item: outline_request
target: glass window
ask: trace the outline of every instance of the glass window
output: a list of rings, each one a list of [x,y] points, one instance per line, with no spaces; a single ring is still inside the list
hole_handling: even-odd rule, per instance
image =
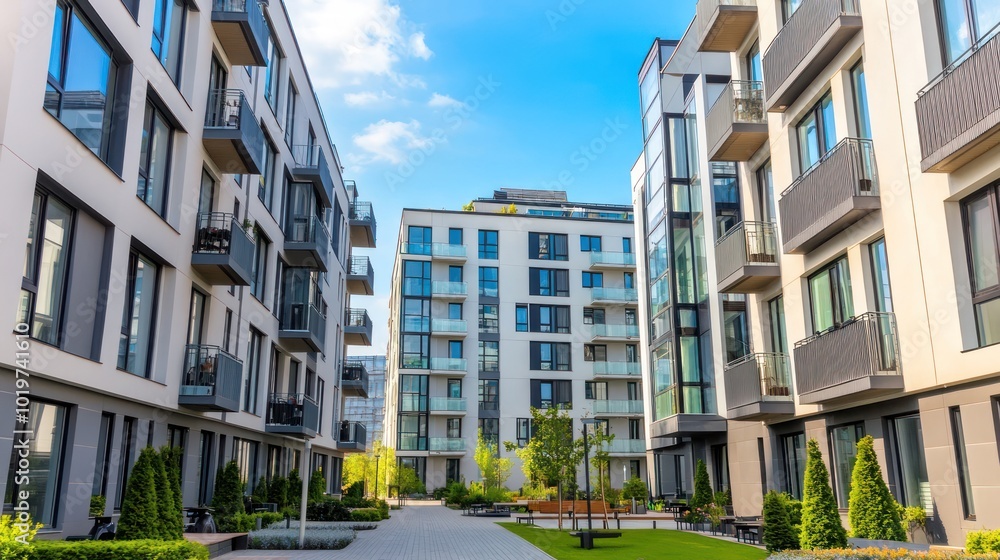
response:
[[[863,62],[859,62],[851,71],[851,75],[854,99],[857,133],[860,138],[871,139],[871,127],[864,68]]]
[[[588,288],[603,287],[603,273],[596,273],[585,271],[582,274],[582,284],[583,288]]]
[[[929,513],[933,511],[933,506],[924,452],[921,423],[919,414],[913,414],[892,419],[890,434],[895,463],[896,477],[899,483],[896,493],[897,500],[903,505],[923,507]]]
[[[571,371],[570,357],[571,351],[571,343],[565,343],[541,342],[533,341],[530,344],[531,370],[556,371]]]
[[[479,267],[479,295],[482,297],[498,297],[498,267]]]
[[[463,232],[462,228],[449,228],[449,245],[463,245]]]
[[[804,0],[781,0],[782,12],[783,18],[783,22],[787,22],[791,17],[801,6],[804,2]]]
[[[959,483],[964,515],[966,519],[975,519],[975,507],[972,490],[971,477],[969,471],[968,458],[961,411],[959,407],[954,407],[949,410],[952,424],[953,441],[956,457],[956,461],[959,479]]]
[[[463,318],[462,308],[463,308],[461,303],[448,303],[448,319],[457,319],[459,320]]]
[[[498,231],[479,230],[478,234],[479,250],[478,249],[480,259],[498,259]]]
[[[479,304],[479,333],[494,334],[499,333],[499,306],[494,304]]]
[[[484,341],[480,340],[478,350],[479,372],[499,372],[499,341]]]
[[[46,527],[55,526],[58,506],[59,491],[62,484],[62,465],[66,431],[67,409],[63,406],[32,400],[29,405],[26,421],[16,423],[17,429],[35,435],[29,438],[26,450],[12,449],[5,492],[4,511],[8,512],[21,501],[27,501],[33,522],[41,523]],[[27,452],[28,469],[22,469],[22,452]],[[18,475],[26,470],[30,472],[29,476]],[[22,493],[28,496],[22,500]]]
[[[893,312],[889,274],[886,250],[885,239],[881,238],[870,245],[869,250],[871,257],[876,308],[880,312]]]
[[[800,161],[800,172],[803,174],[822,159],[825,154],[836,145],[836,136],[831,92],[827,92],[819,102],[813,107],[809,111],[797,126],[797,132]]]
[[[247,374],[244,379],[243,396],[243,410],[252,414],[257,414],[258,401],[257,394],[258,393],[260,372],[262,367],[262,355],[263,335],[258,331],[251,327],[250,332],[247,359]]]
[[[184,0],[155,0],[151,48],[175,84],[179,83],[183,50],[183,44],[187,11],[187,6]]]
[[[273,185],[280,173],[276,166],[276,161],[278,156],[277,151],[270,139],[265,136],[264,143],[264,155],[263,168],[259,177],[258,189],[257,196],[268,210],[272,211],[273,195]]]
[[[602,308],[584,308],[583,315],[584,324],[598,324],[602,325],[605,324],[606,311]]]
[[[274,113],[277,114],[279,88],[281,65],[283,56],[271,33],[268,33],[267,42],[267,65],[265,69],[265,81],[264,88],[265,98]]]
[[[761,217],[761,221],[768,222],[775,222],[777,219],[775,208],[775,201],[771,163],[769,159],[756,171],[757,181],[757,189],[758,206]]]
[[[581,252],[601,252],[601,236],[580,235]]]
[[[478,422],[479,430],[482,434],[483,438],[485,442],[494,446],[498,449],[500,446],[499,435],[500,424],[498,418],[480,418]]]
[[[782,295],[768,301],[768,316],[771,351],[775,353],[780,353],[787,354],[787,340],[785,326],[785,321],[783,299]]]
[[[534,259],[564,261],[568,260],[568,236],[565,234],[554,234],[529,232],[529,258]]]
[[[18,321],[30,325],[31,337],[53,345],[59,345],[62,326],[63,306],[69,266],[69,251],[74,213],[71,208],[58,199],[40,191],[36,191],[31,212],[18,316]]]
[[[762,82],[763,80],[761,55],[759,42],[754,42],[746,56],[746,75],[748,80],[753,81]]]
[[[832,460],[834,484],[834,489],[840,508],[847,508],[848,504],[852,474],[857,454],[857,443],[865,435],[863,424],[858,424],[836,427],[830,430],[830,439],[832,450]]]
[[[148,377],[149,373],[158,277],[158,266],[146,257],[132,250],[129,257],[126,299],[123,312],[117,367],[143,377]]]
[[[608,386],[607,382],[599,382],[587,381],[585,384],[585,398],[589,400],[608,400]]]
[[[1000,269],[1000,247],[998,243],[1000,223],[997,210],[998,198],[997,185],[993,185],[963,201],[965,236],[979,341],[980,347],[1000,342],[1000,279],[997,274]]]
[[[516,418],[516,438],[518,447],[525,447],[530,441],[531,437],[534,433],[534,431],[531,418]]]
[[[448,272],[449,274],[448,278],[449,282],[463,282],[463,266],[449,266]]]
[[[450,340],[448,346],[449,358],[455,359],[459,359],[463,357],[463,342],[459,340]]]
[[[480,379],[478,383],[478,396],[479,408],[482,410],[498,410],[499,400],[499,380],[495,379]]]
[[[401,354],[401,367],[405,369],[427,369],[429,361],[429,336],[416,334],[403,334],[401,342],[402,349]]]
[[[407,232],[407,246],[406,253],[417,255],[430,255],[432,248],[432,228],[421,226],[409,226]]]
[[[288,99],[286,103],[285,128],[285,132],[284,136],[286,145],[291,146],[294,144],[294,133],[296,112],[297,96],[297,91],[291,80],[289,79],[287,93]],[[312,150],[310,150],[309,157],[312,158]]]
[[[141,144],[137,196],[159,214],[164,215],[173,133],[173,128],[168,122],[163,112],[147,101],[145,108],[144,123]]]
[[[398,449],[406,451],[425,451],[427,448],[427,416],[422,414],[400,414],[398,421]],[[423,459],[419,458],[400,457],[400,465],[413,467],[414,465],[405,465],[404,460],[413,459]]]
[[[259,301],[263,302],[267,273],[267,265],[269,242],[264,236],[261,229],[255,227],[255,240],[254,259],[252,263],[250,289],[251,294]]]
[[[809,289],[811,305],[813,331],[818,333],[839,325],[854,315],[849,270],[846,258],[841,258],[809,278]]]
[[[990,36],[1000,21],[1000,6],[994,0],[938,0],[937,3],[940,20],[945,67],[963,59],[968,53],[974,43]]]
[[[569,297],[569,271],[561,269],[549,269],[529,268],[529,294],[533,295],[563,297]]]
[[[127,488],[127,479],[135,457],[134,455],[137,444],[136,437],[137,439],[136,426],[137,422],[136,418],[124,417],[122,436],[119,452],[118,480],[116,490],[116,500],[115,509],[120,509],[122,504],[125,489]]]
[[[749,333],[746,312],[744,303],[744,309],[738,310],[724,310],[724,330],[726,345],[726,357],[727,363],[734,361],[746,355],[750,352]]]
[[[446,425],[447,433],[447,437],[452,438],[461,438],[461,418],[449,418]]]
[[[528,305],[516,305],[516,332],[528,332]]]
[[[607,362],[607,345],[584,344],[584,360],[588,361]]]
[[[785,491],[796,499],[801,501],[803,493],[807,454],[806,449],[806,440],[804,432],[782,436],[782,449],[786,481]]]

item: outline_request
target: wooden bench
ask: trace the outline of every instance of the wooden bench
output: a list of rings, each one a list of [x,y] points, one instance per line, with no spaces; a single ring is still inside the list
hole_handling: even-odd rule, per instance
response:
[[[515,521],[519,524],[523,522],[534,526],[535,514],[552,515],[559,517],[566,515],[572,519],[573,513],[573,502],[568,500],[563,500],[561,510],[559,501],[528,501],[526,505],[527,516],[517,516]]]
[[[593,539],[606,538],[618,538],[622,537],[623,533],[619,531],[581,531],[569,533],[571,536],[580,538],[581,544],[581,548],[588,549],[594,549]]]

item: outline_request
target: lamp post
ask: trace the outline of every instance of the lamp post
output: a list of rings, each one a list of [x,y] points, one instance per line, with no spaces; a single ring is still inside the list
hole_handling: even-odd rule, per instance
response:
[[[379,465],[380,453],[377,451],[375,455],[376,461],[375,486],[374,491],[375,495],[375,499],[378,500],[379,496],[378,495],[378,487]]]
[[[599,423],[596,419],[590,418],[585,418],[581,420],[583,427],[583,431],[585,478],[587,509],[588,533],[592,531],[591,504],[591,495],[589,469],[589,450],[587,426]],[[592,541],[589,541],[591,545],[592,547]]]

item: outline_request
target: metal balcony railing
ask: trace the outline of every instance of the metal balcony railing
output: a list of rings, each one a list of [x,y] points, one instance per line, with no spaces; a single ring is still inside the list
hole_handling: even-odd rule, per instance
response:
[[[348,273],[349,276],[362,277],[367,279],[369,285],[373,285],[374,277],[373,269],[369,256],[351,256]]]
[[[776,226],[773,222],[742,222],[734,227],[716,242],[716,256],[717,274],[720,281],[739,271],[743,267],[749,265],[769,265],[778,266],[778,257],[779,253]]]
[[[732,80],[724,89],[722,93],[709,111],[706,120],[706,130],[708,145],[714,160],[725,161],[741,161],[755,152],[766,139],[766,129],[762,128],[763,134],[756,137],[758,141],[753,143],[749,149],[741,150],[740,157],[724,156],[718,155],[727,140],[733,140],[741,129],[740,125],[767,125],[767,116],[764,98],[763,82]]]
[[[183,374],[179,391],[179,403],[201,406],[210,409],[234,411],[238,410],[242,383],[242,371],[243,365],[240,360],[217,346],[197,345],[188,345],[185,350],[186,354]]]
[[[303,394],[293,394],[271,393],[268,399],[268,408],[266,420],[267,425],[287,427],[300,427],[314,432],[318,430],[319,409],[315,400]]]
[[[297,216],[291,218],[286,225],[285,230],[285,242],[298,243],[306,243],[314,245],[325,255],[330,245],[330,233],[323,219],[315,215]]]
[[[768,400],[777,400],[792,401],[790,375],[790,361],[788,355],[779,353],[756,353],[747,355],[726,365],[724,376],[726,392],[727,408],[732,409]]]
[[[252,263],[255,243],[248,233],[236,219],[233,214],[225,213],[200,213],[197,220],[197,227],[193,252],[200,254],[207,254],[230,255],[235,260],[249,268]]]
[[[213,19],[226,22],[235,22],[245,18],[246,25],[249,29],[251,37],[246,37],[246,33],[238,34],[232,33],[225,36],[222,41],[225,47],[229,46],[229,40],[239,41],[244,40],[253,41],[255,48],[245,47],[250,51],[256,51],[256,55],[249,58],[256,59],[259,55],[261,59],[254,60],[254,65],[261,65],[262,59],[266,65],[267,47],[267,39],[270,33],[260,2],[256,0],[212,0]],[[229,52],[230,60],[237,60],[231,64],[244,64],[235,53]],[[242,39],[231,39],[238,35],[242,35]]]
[[[366,427],[363,423],[352,421],[342,421],[338,432],[338,443],[359,445],[363,447],[367,442],[367,434]]]
[[[798,342],[793,349],[797,392],[802,395],[869,377],[882,376],[902,376],[898,352],[899,347],[894,314],[888,313],[869,312],[815,335]]]

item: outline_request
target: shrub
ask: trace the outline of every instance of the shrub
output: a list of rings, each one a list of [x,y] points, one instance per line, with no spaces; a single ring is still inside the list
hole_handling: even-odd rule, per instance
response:
[[[215,491],[212,503],[215,521],[220,532],[245,532],[231,530],[230,519],[238,513],[246,513],[243,498],[245,485],[241,480],[238,466],[235,461],[231,461],[217,471],[215,486]]]
[[[321,470],[317,470],[312,473],[309,481],[308,492],[308,499],[310,503],[317,502],[325,498],[326,481]]]
[[[93,495],[91,498],[89,508],[89,515],[92,517],[96,517],[103,516],[106,509],[106,497],[102,495]]]
[[[852,474],[848,518],[853,538],[901,541],[906,541],[906,534],[900,519],[900,514],[895,501],[882,477],[881,470],[874,449],[872,436],[868,435],[862,438],[857,445],[857,455]]]
[[[993,530],[988,530],[972,531],[967,534],[965,551],[971,554],[1000,553],[1000,528]]]
[[[364,483],[360,481],[357,481],[352,484],[348,486],[344,493],[344,497],[361,498],[364,496]]]
[[[802,509],[802,519],[799,542],[802,549],[812,550],[816,549],[843,548],[847,546],[846,530],[842,526],[836,503],[830,483],[829,473],[822,459],[822,454],[816,441],[812,438],[808,443]]]
[[[251,495],[253,502],[259,504],[267,503],[269,499],[269,488],[266,480],[264,477],[260,477]]]
[[[179,540],[183,538],[184,522],[182,508],[179,508],[169,477],[163,454],[154,452],[151,456],[154,471],[157,509],[160,525],[159,530],[161,540]]]
[[[374,522],[358,522],[354,521],[338,522],[320,522],[308,521],[306,531],[337,529],[348,529],[357,531],[372,530],[378,528],[378,523]],[[285,521],[269,525],[268,529],[285,529]],[[291,521],[288,528],[295,529],[299,529],[299,521]]]
[[[312,521],[348,521],[351,519],[349,510],[339,501],[331,499],[325,499],[307,506],[307,520]]]
[[[277,504],[277,508],[280,510],[288,506],[288,502],[289,484],[288,479],[278,476],[272,479],[268,487],[268,500],[272,503]]]
[[[353,510],[350,513],[350,517],[351,521],[368,522],[373,522],[380,521],[382,518],[381,512],[377,509],[373,508],[362,508]]]
[[[790,516],[788,507],[789,497],[785,494],[771,490],[764,496],[763,505],[763,541],[768,551],[773,552],[799,549],[799,540]]]
[[[181,482],[181,465],[183,453],[183,449],[178,447],[163,447],[160,452],[166,471],[168,479],[174,498],[174,507],[180,523],[181,534],[183,533],[184,523],[184,519],[183,492]]]
[[[389,504],[384,500],[377,500],[377,508],[380,513],[381,519],[389,519],[390,515],[389,514]]]
[[[249,536],[249,549],[275,550],[299,550],[299,530],[295,529],[266,529],[259,531],[253,531]],[[355,532],[350,529],[311,529],[307,528],[304,549],[323,550],[331,550],[342,549],[351,543],[355,537]]]
[[[694,483],[694,493],[688,505],[694,508],[702,507],[707,505],[713,501],[713,493],[706,465],[704,461],[699,459],[696,466],[696,471]]]
[[[302,483],[298,469],[294,469],[289,472],[288,481],[288,486],[287,501],[289,505],[297,509],[299,506],[301,501]]]
[[[723,491],[715,492],[713,499],[715,504],[722,506],[732,506],[732,500],[731,489],[727,489]]]
[[[209,556],[207,548],[202,545],[183,540],[177,541],[143,540],[123,541],[116,540],[112,541],[79,541],[75,542],[59,541],[37,541],[28,560],[208,560]]]
[[[915,506],[904,507],[900,504],[896,504],[900,512],[900,516],[904,527],[908,528],[914,526],[921,527],[925,527],[927,519],[926,511],[923,507]]]
[[[632,477],[624,483],[622,491],[622,499],[630,501],[633,497],[640,502],[644,502],[648,497],[648,492],[647,487],[644,481],[638,477]]]
[[[32,542],[38,530],[43,525],[30,523],[30,519],[22,527],[13,516],[3,515],[0,519],[0,558],[14,560],[28,560],[33,550]]]
[[[997,560],[997,556],[993,554],[964,554],[941,550],[934,550],[927,552],[918,552],[902,550],[893,550],[877,548],[867,548],[865,549],[843,549],[804,551],[786,551],[770,555],[767,560]]]
[[[124,540],[160,539],[162,535],[161,530],[161,520],[158,509],[157,498],[157,476],[155,471],[158,455],[152,447],[147,447],[141,451],[128,479],[121,509],[121,513],[116,534],[117,539]]]
[[[453,504],[458,504],[469,494],[468,490],[462,482],[456,481],[451,481],[446,487],[446,496],[445,494],[446,503]]]

